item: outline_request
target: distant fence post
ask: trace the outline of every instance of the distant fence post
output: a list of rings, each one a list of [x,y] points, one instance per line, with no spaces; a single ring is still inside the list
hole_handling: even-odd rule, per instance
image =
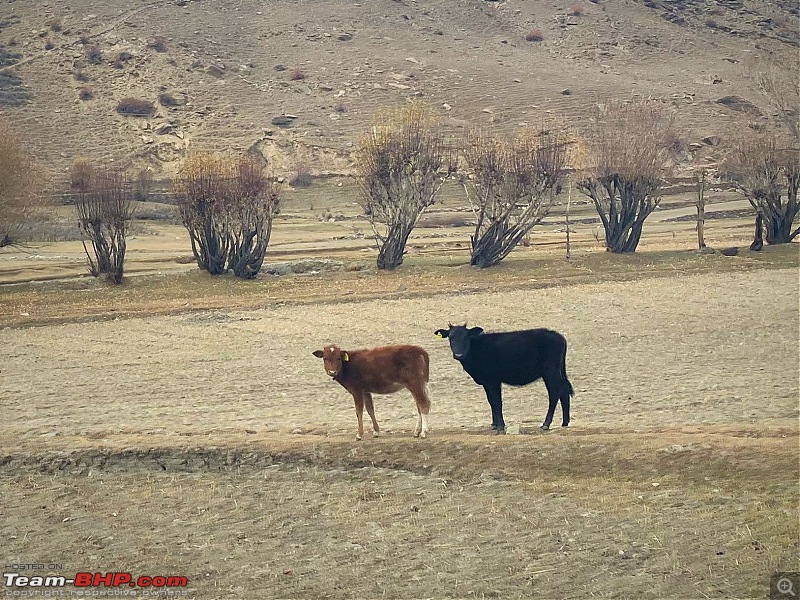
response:
[[[570,230],[570,212],[571,196],[572,182],[571,177],[568,184],[568,196],[566,212],[566,258],[568,261],[571,257]]]
[[[698,239],[698,248],[701,250],[706,247],[704,239],[704,225],[705,191],[707,171],[704,168],[696,178],[697,186],[697,198],[696,202],[697,214],[697,223],[696,227]]]

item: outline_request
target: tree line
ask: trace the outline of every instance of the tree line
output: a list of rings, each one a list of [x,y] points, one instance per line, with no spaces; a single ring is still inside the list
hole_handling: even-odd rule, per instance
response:
[[[429,106],[416,102],[380,114],[371,128],[358,142],[355,154],[359,199],[378,246],[377,269],[393,270],[402,264],[408,239],[425,210],[436,203],[445,180],[455,180],[464,190],[476,218],[470,246],[470,263],[485,269],[503,260],[549,212],[570,176],[578,192],[590,199],[602,222],[608,252],[629,253],[637,249],[646,219],[660,203],[662,188],[681,146],[668,108],[654,101],[631,101],[601,106],[581,135],[553,119],[504,137],[487,128],[470,128],[459,140],[447,137]],[[172,194],[198,266],[213,275],[228,273],[247,280],[256,277],[263,264],[275,218],[280,212],[281,185],[257,157],[248,156],[196,153],[185,160],[172,184]],[[738,140],[718,173],[732,182],[756,210],[758,238],[762,229],[768,244],[788,243],[800,233],[800,227],[792,230],[798,211],[797,192],[800,185],[800,139],[796,113],[789,102],[779,113],[790,135],[782,137],[779,131],[754,132]],[[123,280],[126,237],[135,214],[135,200],[146,198],[151,176],[143,171],[133,182],[126,172],[79,159],[73,163],[69,181],[90,273],[118,283]],[[41,171],[8,125],[1,123],[0,138],[0,247],[15,243],[20,224],[32,217],[33,200],[40,189]],[[708,172],[698,174],[698,245],[702,248],[703,197]],[[777,81],[762,78],[764,90]],[[784,100],[773,88],[773,97]]]

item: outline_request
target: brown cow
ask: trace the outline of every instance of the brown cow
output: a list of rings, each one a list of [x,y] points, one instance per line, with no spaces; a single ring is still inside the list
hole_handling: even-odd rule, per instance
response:
[[[323,359],[326,373],[351,393],[354,399],[358,424],[357,441],[363,438],[363,410],[365,406],[373,424],[374,435],[378,435],[380,431],[375,415],[372,394],[390,394],[405,388],[411,392],[416,402],[418,415],[414,436],[425,438],[428,432],[428,416],[430,407],[426,384],[429,380],[429,355],[422,347],[407,345],[399,345],[349,351],[345,351],[334,345],[329,345],[320,350],[313,351],[312,355]]]

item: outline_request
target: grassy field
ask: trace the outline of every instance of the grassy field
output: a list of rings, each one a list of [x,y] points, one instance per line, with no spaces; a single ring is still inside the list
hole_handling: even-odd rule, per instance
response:
[[[800,570],[798,518],[798,257],[796,245],[733,257],[663,249],[620,257],[579,247],[573,260],[540,246],[523,250],[495,269],[477,270],[466,265],[461,251],[414,252],[398,272],[377,274],[355,250],[330,249],[332,259],[361,268],[263,278],[251,283],[207,277],[193,271],[135,275],[116,288],[77,278],[5,286],[0,297],[4,421],[0,431],[0,511],[5,563],[62,562],[64,571],[129,571],[137,575],[183,575],[189,579],[189,598],[357,598],[765,598],[774,570]],[[505,419],[523,434],[491,437],[486,399],[431,332],[448,321],[469,321],[491,330],[544,325],[563,331],[569,340],[568,371],[576,389],[571,427],[543,434],[537,429],[547,406],[542,384],[505,391]],[[412,438],[414,402],[404,393],[376,399],[376,408],[385,436],[356,443],[352,399],[326,376],[311,351],[330,341],[352,348],[395,342],[419,343],[432,354],[432,434],[426,441]]]

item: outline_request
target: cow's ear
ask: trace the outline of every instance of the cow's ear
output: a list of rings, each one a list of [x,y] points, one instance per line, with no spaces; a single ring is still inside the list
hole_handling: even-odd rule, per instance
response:
[[[347,352],[343,352],[342,355],[344,361],[347,362],[350,360],[349,355]]]
[[[322,358],[323,356],[323,351],[319,350],[316,350],[312,352],[312,355],[318,358]]]
[[[439,329],[434,332],[435,336],[441,339],[443,339],[449,337],[449,330],[441,329]]]
[[[483,329],[479,327],[473,327],[468,330],[469,332],[469,337],[476,337],[484,333]]]

